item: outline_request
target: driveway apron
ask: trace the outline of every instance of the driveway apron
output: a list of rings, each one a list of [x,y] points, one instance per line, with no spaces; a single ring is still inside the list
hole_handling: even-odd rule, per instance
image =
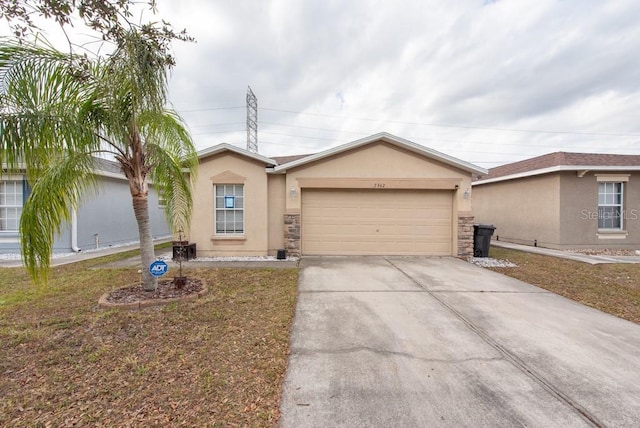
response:
[[[384,426],[411,427],[454,426],[603,427],[640,426],[640,326],[581,305],[541,289],[453,258],[397,257],[304,257],[301,262],[299,294],[291,341],[291,352],[284,386],[280,427],[359,426]]]

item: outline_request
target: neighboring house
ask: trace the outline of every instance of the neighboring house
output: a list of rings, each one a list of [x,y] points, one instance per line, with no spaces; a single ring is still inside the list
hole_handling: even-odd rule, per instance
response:
[[[312,155],[269,158],[229,145],[223,144],[201,151],[197,182],[194,191],[194,204],[190,240],[196,243],[198,256],[248,256],[275,255],[278,249],[286,249],[289,255],[408,255],[471,256],[473,243],[473,216],[471,212],[471,183],[474,178],[486,173],[484,169],[387,133],[381,133]]]
[[[503,241],[560,249],[601,248],[640,248],[640,155],[618,155],[557,152],[489,169],[489,174],[473,183],[474,213],[478,222],[496,225],[493,238]]]
[[[53,252],[60,253],[108,247],[126,243],[139,241],[138,229],[133,210],[131,196],[128,182],[116,163],[101,159],[99,169],[95,171],[99,181],[97,193],[85,195],[70,224],[63,225],[61,233],[55,236]],[[19,223],[22,207],[28,196],[30,189],[24,174],[3,174],[0,178],[0,253],[20,253]],[[166,221],[163,208],[159,205],[157,193],[151,188],[149,198],[149,215],[154,238],[171,237],[171,232]]]

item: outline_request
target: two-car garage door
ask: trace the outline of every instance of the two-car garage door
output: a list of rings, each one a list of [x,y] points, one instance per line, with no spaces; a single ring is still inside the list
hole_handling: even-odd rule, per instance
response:
[[[301,238],[303,255],[451,255],[452,237],[452,202],[453,192],[449,190],[387,190],[341,189],[302,189],[302,222]]]

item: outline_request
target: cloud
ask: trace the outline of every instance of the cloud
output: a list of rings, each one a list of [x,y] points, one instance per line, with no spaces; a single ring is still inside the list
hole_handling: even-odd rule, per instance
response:
[[[595,152],[639,153],[640,123],[635,117],[640,108],[640,56],[636,53],[640,42],[640,9],[634,0],[600,1],[521,0],[517,1],[459,0],[450,1],[324,0],[246,0],[215,2],[203,0],[157,1],[161,16],[180,29],[185,27],[198,43],[175,43],[177,66],[172,72],[170,96],[174,107],[185,117],[200,148],[226,142],[242,146],[246,143],[244,103],[248,84],[258,96],[259,144],[261,153],[269,156],[318,151],[381,131],[387,131],[482,166],[491,166],[557,150]]]

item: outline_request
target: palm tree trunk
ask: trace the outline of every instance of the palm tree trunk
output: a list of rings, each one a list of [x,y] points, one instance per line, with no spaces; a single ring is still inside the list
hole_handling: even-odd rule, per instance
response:
[[[140,246],[142,266],[142,281],[144,290],[155,290],[157,287],[157,279],[149,273],[149,266],[155,259],[154,248],[151,228],[149,222],[148,198],[146,194],[133,196],[133,207],[138,226],[140,242]]]

